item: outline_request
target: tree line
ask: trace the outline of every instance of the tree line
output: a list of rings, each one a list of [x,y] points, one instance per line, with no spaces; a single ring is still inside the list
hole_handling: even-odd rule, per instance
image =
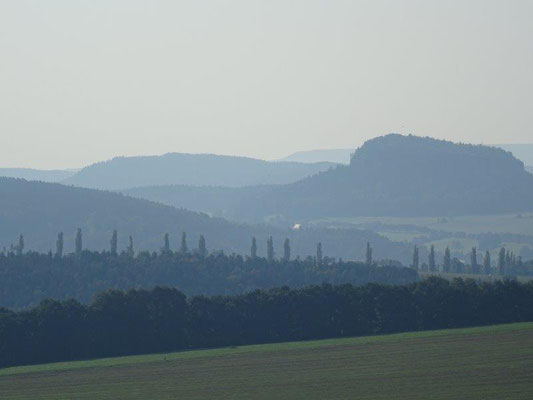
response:
[[[177,289],[157,287],[151,290],[133,289],[126,291],[110,290],[99,293],[88,306],[73,300],[44,300],[37,307],[17,312],[0,307],[0,367],[16,365],[149,353],[160,353],[189,349],[342,337],[528,321],[533,321],[533,282],[521,283],[509,280],[486,283],[457,279],[452,282],[436,277],[404,285],[391,285],[369,284],[362,286],[325,284],[296,289],[284,287],[230,296],[199,296],[187,297]]]
[[[62,300],[72,298],[84,303],[89,302],[97,292],[108,289],[151,288],[160,285],[176,287],[187,295],[238,294],[253,290],[287,285],[296,288],[325,282],[334,284],[349,283],[360,285],[370,282],[393,284],[402,284],[418,280],[418,272],[391,261],[375,262],[370,255],[365,262],[343,261],[324,255],[321,242],[316,244],[316,255],[303,258],[291,256],[291,244],[289,238],[284,241],[281,256],[277,256],[272,238],[268,238],[266,258],[257,255],[257,239],[251,238],[250,253],[245,256],[208,250],[205,237],[200,235],[197,246],[190,248],[185,231],[181,236],[177,250],[172,249],[170,236],[165,233],[159,252],[135,251],[133,237],[129,237],[127,248],[120,252],[117,247],[118,237],[116,230],[111,233],[108,249],[99,252],[83,249],[83,233],[79,228],[74,238],[75,248],[74,253],[64,254],[64,234],[58,233],[56,244],[56,251],[43,254],[24,250],[24,237],[20,236],[18,245],[14,247],[15,251],[0,252],[0,306],[18,309],[37,305],[42,299],[51,298]],[[372,250],[368,243],[367,252]]]
[[[490,252],[487,250],[482,258],[478,254],[476,246],[472,248],[470,254],[470,263],[465,263],[457,258],[452,258],[449,247],[446,247],[442,262],[439,266],[436,261],[435,248],[431,244],[427,263],[420,264],[419,249],[417,246],[414,247],[411,267],[417,270],[428,272],[440,272],[444,273],[473,274],[496,275],[502,277],[511,277],[519,275],[533,275],[533,261],[524,262],[521,256],[517,256],[511,251],[502,246],[498,253],[498,257],[495,266],[492,261]]]

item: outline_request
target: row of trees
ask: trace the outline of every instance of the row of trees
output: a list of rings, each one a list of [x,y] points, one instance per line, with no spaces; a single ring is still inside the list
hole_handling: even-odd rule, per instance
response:
[[[412,267],[416,270],[431,272],[456,273],[462,273],[507,276],[528,275],[530,272],[519,255],[518,257],[512,252],[503,247],[499,250],[497,263],[494,268],[492,264],[490,252],[486,251],[481,262],[478,261],[477,247],[473,247],[470,254],[470,263],[466,264],[456,258],[452,258],[449,247],[446,247],[443,258],[443,262],[440,266],[436,264],[435,250],[433,245],[431,245],[427,263],[420,264],[418,246],[414,246]]]
[[[11,245],[8,253],[4,247],[2,254],[10,253],[22,256],[24,249],[24,238],[21,233],[17,245]],[[64,255],[64,235],[62,231],[57,235],[56,246],[56,250],[54,254],[55,258],[62,258]],[[192,251],[204,259],[208,254],[205,237],[200,235],[197,248]],[[317,243],[315,261],[318,265],[333,261],[333,258],[324,257],[322,251],[322,243]],[[79,256],[83,250],[83,239],[82,230],[78,228],[75,237],[75,249],[74,254]],[[118,234],[115,229],[111,235],[109,253],[118,257]],[[275,259],[275,253],[272,235],[267,240],[267,252],[266,259],[271,264]],[[283,245],[283,254],[280,260],[287,261],[291,261],[291,250],[290,239],[286,238]],[[179,253],[184,254],[189,254],[189,248],[187,238],[187,233],[183,232],[181,238],[179,249]],[[161,254],[170,253],[171,248],[169,235],[167,232],[163,238],[163,245],[161,249]],[[127,249],[121,253],[133,257],[135,254],[133,242],[133,237],[129,236]],[[257,242],[255,237],[252,237],[252,241],[250,249],[250,258],[257,258]],[[366,263],[372,265],[372,250],[367,242],[367,248]]]
[[[533,282],[522,284],[515,281],[500,281],[478,284],[471,280],[456,280],[452,282],[434,277],[424,281],[400,286],[370,284],[363,286],[344,285],[334,286],[326,284],[299,289],[282,288],[251,292],[238,296],[187,297],[176,289],[158,288],[151,290],[107,291],[99,294],[89,306],[73,300],[63,301],[45,300],[36,308],[18,312],[0,308],[0,367],[24,364],[148,353],[158,353],[188,349],[353,336],[527,321],[533,321]]]
[[[145,251],[134,252],[132,241],[127,249],[119,254],[115,251],[116,235],[112,234],[110,250],[98,252],[86,250],[76,253],[60,255],[51,253],[45,254],[32,252],[0,254],[0,306],[23,308],[36,305],[43,299],[49,297],[59,299],[74,298],[82,302],[89,302],[97,291],[108,289],[150,288],[159,285],[176,287],[188,295],[203,294],[237,294],[252,290],[286,285],[297,287],[326,282],[337,284],[343,283],[362,284],[370,282],[401,284],[418,280],[418,273],[413,269],[385,262],[367,264],[360,262],[346,262],[321,255],[321,245],[317,246],[317,256],[290,258],[290,242],[285,240],[284,257],[277,259],[274,253],[271,239],[269,239],[269,250],[266,258],[259,257],[254,249],[258,245],[253,238],[249,257],[233,254],[227,255],[222,252],[208,252],[205,239],[201,236],[197,249],[189,250],[186,235],[182,236],[180,248],[176,252],[171,249],[169,236],[165,234],[161,251],[152,253]]]
[[[320,241],[316,246],[316,253],[314,257],[314,261],[316,265],[321,266],[325,264],[335,263],[335,259],[323,255],[322,244]],[[205,237],[200,235],[197,248],[191,251],[201,258],[205,258],[208,254]],[[57,258],[62,258],[64,255],[64,235],[62,231],[57,235],[56,246],[56,251],[52,254]],[[83,250],[83,239],[82,230],[78,228],[75,235],[75,249],[74,254],[80,256]],[[21,233],[17,245],[11,245],[8,254],[14,254],[20,257],[23,253],[24,247],[24,238]],[[115,256],[119,256],[118,247],[118,234],[116,230],[113,230],[110,242],[109,253]],[[268,263],[273,263],[276,255],[272,236],[267,239],[267,251],[266,258]],[[291,260],[291,249],[290,238],[285,238],[283,245],[283,254],[280,260],[287,262]],[[187,240],[187,233],[183,232],[181,238],[179,249],[179,253],[184,254],[189,254],[189,248]],[[163,245],[161,249],[161,254],[169,254],[171,251],[170,238],[167,232],[163,238]],[[129,235],[128,240],[128,245],[122,253],[131,257],[135,256],[133,237]],[[249,256],[253,259],[258,258],[257,251],[258,247],[256,238],[252,236],[252,239]],[[368,266],[373,264],[372,252],[372,248],[367,241],[366,249],[365,262]],[[6,254],[5,248],[0,254]]]

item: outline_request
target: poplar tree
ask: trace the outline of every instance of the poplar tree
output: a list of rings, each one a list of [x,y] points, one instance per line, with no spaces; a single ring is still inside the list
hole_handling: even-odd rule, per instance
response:
[[[316,255],[317,265],[320,266],[321,266],[323,262],[322,245],[320,241],[317,245]]]
[[[413,252],[413,260],[412,267],[416,270],[420,269],[419,268],[419,250],[417,246],[415,244]]]
[[[23,252],[24,248],[24,238],[22,234],[19,235],[18,244],[16,250],[18,256],[21,256]]]
[[[267,260],[270,264],[271,263],[274,261],[274,249],[272,236],[271,235],[267,241]]]
[[[283,259],[288,262],[289,260],[290,262],[291,253],[290,242],[288,238],[286,238],[284,244],[284,255]]]
[[[478,273],[477,254],[477,250],[476,247],[473,247],[471,253],[471,267],[473,275]]]
[[[504,247],[502,247],[499,252],[498,256],[498,260],[497,269],[499,275],[504,275],[505,271],[505,267],[506,267],[505,263],[506,259],[506,251]]]
[[[429,271],[434,272],[436,271],[435,254],[434,245],[431,245],[430,251],[428,259],[429,269]]]
[[[127,250],[127,254],[131,257],[135,256],[134,255],[134,250],[133,239],[131,235],[129,237],[129,244]]]
[[[207,256],[207,252],[206,243],[205,239],[203,235],[200,235],[198,245],[198,250],[200,258],[203,259]]]
[[[58,258],[62,258],[63,254],[64,243],[63,232],[60,232],[58,235],[56,242],[56,251],[55,256]]]
[[[443,264],[443,272],[448,273],[451,271],[451,256],[449,247],[446,247],[444,255]]]
[[[491,257],[489,251],[487,250],[483,261],[483,265],[484,273],[488,275],[491,274]]]
[[[367,265],[371,265],[372,263],[372,249],[369,242],[367,242],[366,251],[366,255],[365,260]]]
[[[252,259],[256,259],[257,257],[257,247],[256,238],[254,237],[252,237],[252,242],[250,250],[250,256]]]
[[[76,233],[75,242],[75,254],[79,256],[82,252],[82,232],[81,228],[78,228]]]
[[[188,252],[187,239],[186,231],[182,233],[180,249],[180,253],[185,254],[189,253]]]
[[[110,241],[110,251],[112,255],[117,255],[118,236],[116,230],[114,230]]]
[[[169,234],[167,233],[165,233],[164,238],[164,244],[162,249],[162,253],[164,254],[168,254],[170,253],[170,249]]]

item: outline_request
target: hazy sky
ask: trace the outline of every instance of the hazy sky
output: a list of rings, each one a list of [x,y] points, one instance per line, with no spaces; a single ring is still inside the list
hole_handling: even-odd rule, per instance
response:
[[[245,155],[271,159],[302,149],[356,147],[366,139],[391,132],[411,133],[467,142],[486,143],[533,142],[533,1],[503,0],[417,1],[265,0],[261,1],[55,0],[41,1],[0,0],[0,167],[28,167],[51,168],[76,167],[118,155],[155,154],[170,152],[204,152]]]

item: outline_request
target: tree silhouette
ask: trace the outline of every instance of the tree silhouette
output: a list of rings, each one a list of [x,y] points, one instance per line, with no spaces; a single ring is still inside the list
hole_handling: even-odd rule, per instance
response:
[[[372,263],[372,249],[369,242],[367,242],[366,249],[365,262],[367,265],[371,265]]]
[[[81,228],[78,228],[76,233],[75,242],[75,254],[79,256],[82,252],[82,232]]]
[[[117,255],[118,236],[116,230],[114,230],[110,241],[110,251],[112,255]]]
[[[207,255],[206,241],[203,235],[200,235],[199,239],[198,248],[199,255],[203,260]]]
[[[284,244],[284,255],[283,259],[286,261],[290,261],[291,253],[290,242],[288,238],[286,238]]]
[[[250,250],[250,256],[252,259],[256,259],[257,257],[257,247],[256,238],[254,237],[252,237],[252,242]]]
[[[16,247],[16,253],[19,257],[20,256],[23,254],[24,246],[24,238],[22,234],[19,235],[18,243]]]
[[[185,254],[189,253],[188,252],[187,239],[186,231],[182,233],[180,249],[180,253]]]
[[[56,251],[55,256],[58,258],[62,258],[63,254],[64,242],[63,232],[60,232],[58,235],[56,242]]]
[[[448,273],[451,272],[451,256],[449,247],[446,247],[444,255],[443,264],[443,271],[444,273]]]
[[[271,263],[274,261],[274,251],[273,240],[272,236],[270,236],[267,241],[267,260],[270,264]]]
[[[320,266],[323,264],[323,257],[322,248],[322,244],[320,241],[317,245],[316,255],[317,265]]]
[[[432,245],[431,244],[430,251],[428,258],[429,271],[434,272],[436,271],[435,254],[434,245]]]
[[[497,271],[500,276],[503,276],[505,273],[506,264],[505,266],[506,259],[506,251],[504,247],[502,247],[499,252],[498,257]]]
[[[127,250],[127,254],[131,257],[135,256],[134,255],[134,250],[133,239],[131,235],[129,237],[129,244]]]
[[[471,267],[472,271],[470,271],[474,274],[477,274],[478,272],[477,254],[477,250],[476,247],[473,247],[471,253]]]
[[[488,275],[489,274],[491,273],[491,257],[489,251],[487,250],[483,261],[483,265],[484,273]]]
[[[167,233],[165,233],[164,238],[164,244],[162,249],[162,253],[164,254],[168,254],[170,253],[170,249],[169,234]]]
[[[419,250],[417,246],[415,244],[413,252],[413,260],[412,267],[416,270],[420,269],[419,268]]]

